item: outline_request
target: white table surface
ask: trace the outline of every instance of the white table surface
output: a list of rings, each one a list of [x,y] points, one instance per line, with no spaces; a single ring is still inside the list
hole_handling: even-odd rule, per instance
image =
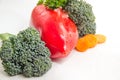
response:
[[[87,0],[91,5],[92,3],[94,13],[96,17],[97,29],[97,33],[99,33],[103,34],[107,36],[107,40],[104,44],[100,44],[98,45],[94,48],[90,49],[85,52],[78,52],[75,50],[72,51],[70,55],[61,61],[55,62],[53,62],[53,66],[52,67],[45,75],[41,77],[31,78],[26,78],[21,75],[19,75],[11,77],[6,74],[3,70],[4,70],[1,63],[0,64],[0,80],[120,80],[120,35],[120,5],[119,0]],[[16,34],[17,32],[26,28],[29,26],[31,12],[38,0],[0,0],[0,33],[8,32],[11,33]]]

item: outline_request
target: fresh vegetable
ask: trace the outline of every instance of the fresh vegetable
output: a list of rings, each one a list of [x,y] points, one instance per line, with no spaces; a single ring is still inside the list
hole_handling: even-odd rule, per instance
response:
[[[15,36],[9,33],[2,33],[4,34],[0,34],[0,39],[5,40],[10,38],[8,37],[12,37]]]
[[[73,20],[77,27],[79,35],[79,37],[81,37],[87,34],[95,34],[96,32],[96,27],[95,18],[92,8],[92,6],[83,0],[68,0],[66,4],[63,8],[68,14],[71,19]]]
[[[105,36],[101,34],[96,34],[95,36],[97,39],[97,43],[104,43],[106,40],[106,36]]]
[[[39,0],[37,4],[37,5],[44,4],[44,5],[50,7],[48,8],[55,9],[60,7],[64,7],[66,4],[68,0]]]
[[[102,43],[106,41],[106,37],[104,35],[100,34],[88,34],[86,35],[81,38],[79,38],[77,43],[76,48],[78,51],[83,52],[90,48],[91,48],[95,47],[98,43]]]
[[[51,58],[61,58],[66,56],[74,49],[78,39],[78,33],[77,28],[73,21],[69,18],[67,13],[65,12],[60,8],[54,9],[54,10],[49,8],[48,5],[46,8],[46,5],[42,4],[38,5],[33,9],[31,16],[31,20],[32,24],[40,33],[42,40],[45,41],[47,47],[50,49],[51,53]]]
[[[39,32],[35,29],[31,27],[30,27],[25,30],[21,31],[17,34],[17,37],[16,35],[12,35],[11,33],[11,35],[6,33],[4,34],[0,34],[0,39],[4,40],[2,42],[2,46],[0,50],[0,57],[2,61],[3,66],[5,70],[5,72],[6,72],[11,76],[17,75],[18,74],[22,74],[26,77],[33,77],[42,76],[44,74],[51,68],[52,64],[50,57],[50,52],[48,48],[44,46],[46,45],[45,44],[40,38]]]

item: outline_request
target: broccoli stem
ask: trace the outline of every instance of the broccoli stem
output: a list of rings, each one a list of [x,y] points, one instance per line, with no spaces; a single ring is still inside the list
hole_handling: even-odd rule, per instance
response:
[[[15,35],[8,33],[3,33],[1,34],[0,35],[0,40],[4,41],[2,40],[8,40],[10,36],[11,37]]]

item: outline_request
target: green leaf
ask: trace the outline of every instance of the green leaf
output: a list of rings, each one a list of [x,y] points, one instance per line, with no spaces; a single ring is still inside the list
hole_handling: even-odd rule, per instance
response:
[[[60,7],[64,7],[66,4],[68,0],[39,0],[37,4],[37,5],[44,4],[44,5],[50,7],[48,8],[55,9]]]

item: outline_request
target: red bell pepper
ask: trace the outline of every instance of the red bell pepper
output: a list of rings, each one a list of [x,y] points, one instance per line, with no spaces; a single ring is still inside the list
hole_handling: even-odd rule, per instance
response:
[[[51,52],[51,58],[61,58],[67,56],[75,46],[77,42],[78,38],[78,33],[77,28],[73,21],[69,18],[67,13],[66,13],[60,8],[58,8],[54,10],[50,9],[43,5],[39,5],[35,7],[32,12],[31,17],[31,21],[33,26],[38,30],[39,30],[41,37],[42,40],[45,41],[46,45],[49,49]]]

